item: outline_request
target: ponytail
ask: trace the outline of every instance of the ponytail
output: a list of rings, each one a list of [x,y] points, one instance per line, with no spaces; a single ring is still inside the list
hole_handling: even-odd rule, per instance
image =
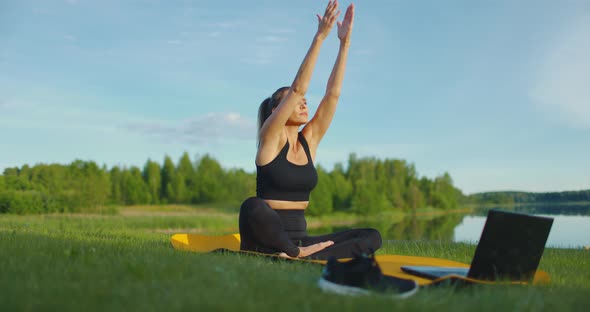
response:
[[[258,123],[257,138],[258,144],[260,139],[260,134],[261,129],[265,122],[272,113],[272,110],[277,107],[280,103],[284,95],[284,91],[289,89],[291,87],[281,87],[274,92],[272,96],[267,98],[260,104],[258,112]]]
[[[258,112],[258,120],[257,137],[257,141],[261,140],[260,139],[260,132],[263,125],[267,118],[269,117],[272,112],[272,98],[268,97],[260,104]]]

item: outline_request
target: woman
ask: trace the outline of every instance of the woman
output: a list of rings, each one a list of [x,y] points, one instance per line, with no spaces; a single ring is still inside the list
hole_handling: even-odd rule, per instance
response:
[[[354,16],[354,4],[348,7],[342,22],[338,22],[338,37],[340,41],[340,47],[336,61],[328,82],[326,92],[314,116],[309,121],[307,104],[305,96],[322,43],[328,35],[339,14],[337,0],[330,0],[323,16],[317,15],[319,24],[317,32],[291,86],[280,88],[260,105],[259,116],[258,148],[255,162],[257,167],[257,196],[249,198],[241,205],[239,221],[242,250],[278,254],[285,257],[293,257],[319,259],[352,257],[356,254],[373,252],[381,247],[381,236],[375,229],[355,229],[315,237],[307,236],[304,212],[309,202],[309,194],[317,183],[317,173],[313,164],[318,146],[330,124],[335,112],[343,80]]]

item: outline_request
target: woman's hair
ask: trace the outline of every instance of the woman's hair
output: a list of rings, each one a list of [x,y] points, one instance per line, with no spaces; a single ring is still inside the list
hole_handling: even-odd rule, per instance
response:
[[[260,138],[260,131],[263,125],[266,120],[271,114],[273,109],[277,107],[280,103],[286,90],[290,89],[290,87],[281,87],[275,91],[272,95],[264,100],[260,105],[258,112],[258,131],[257,135],[258,141]]]

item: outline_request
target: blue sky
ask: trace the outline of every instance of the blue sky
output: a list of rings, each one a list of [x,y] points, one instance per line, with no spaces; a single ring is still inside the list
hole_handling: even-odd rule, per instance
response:
[[[177,160],[185,150],[194,158],[208,152],[226,168],[239,167],[254,172],[256,111],[260,102],[278,87],[290,84],[317,28],[316,13],[322,13],[327,1],[307,0],[240,1],[94,1],[10,0],[0,2],[0,168],[40,163],[68,163],[76,159],[93,160],[103,165],[142,166],[148,158],[161,162],[166,154]],[[356,18],[345,79],[339,107],[333,123],[319,149],[316,162],[330,170],[334,163],[347,161],[349,154],[404,159],[415,165],[419,175],[431,178],[449,171],[456,185],[466,193],[497,190],[552,191],[590,189],[590,3],[586,1],[466,1],[372,1],[356,1]],[[338,42],[334,31],[324,44],[307,96],[312,112],[318,105],[337,52]],[[342,9],[351,2],[341,1]]]

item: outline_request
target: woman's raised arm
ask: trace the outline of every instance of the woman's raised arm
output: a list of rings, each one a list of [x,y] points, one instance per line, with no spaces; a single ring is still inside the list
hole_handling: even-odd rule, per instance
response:
[[[318,15],[318,21],[319,23],[318,30],[314,37],[311,45],[302,63],[290,88],[287,93],[271,115],[264,123],[260,129],[259,148],[263,148],[265,144],[272,146],[277,144],[284,127],[295,107],[303,98],[308,88],[320,49],[322,43],[329,33],[339,14],[337,0],[330,0],[327,6],[323,17]]]
[[[352,3],[347,9],[345,16],[342,22],[338,22],[338,36],[340,40],[340,46],[337,58],[327,84],[326,92],[313,117],[302,131],[309,143],[312,151],[312,155],[315,155],[315,151],[321,140],[327,131],[335,113],[342,86],[350,42],[354,18],[354,6]]]

